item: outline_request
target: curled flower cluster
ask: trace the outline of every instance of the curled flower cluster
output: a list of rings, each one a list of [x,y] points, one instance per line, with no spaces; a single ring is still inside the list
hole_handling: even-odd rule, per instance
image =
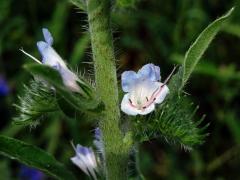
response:
[[[160,69],[159,67],[154,65],[155,64],[145,64],[137,73],[133,71],[127,71],[123,72],[121,77],[122,83],[122,88],[124,92],[126,92],[121,103],[121,110],[125,113],[129,115],[135,115],[139,114],[141,115],[145,115],[151,112],[155,109],[155,104],[158,104],[162,103],[166,96],[169,92],[169,90],[165,83],[161,83]]]

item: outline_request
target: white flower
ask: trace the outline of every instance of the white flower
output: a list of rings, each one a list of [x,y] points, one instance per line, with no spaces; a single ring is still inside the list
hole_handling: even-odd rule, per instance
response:
[[[41,64],[49,65],[59,71],[63,80],[64,85],[69,89],[72,91],[77,92],[80,90],[79,85],[78,87],[77,81],[79,81],[79,79],[76,74],[75,74],[71,71],[68,68],[63,60],[53,48],[52,46],[53,42],[53,38],[50,32],[45,28],[42,29],[42,30],[44,38],[45,41],[41,41],[37,42],[37,46],[40,53],[42,57],[42,62],[41,62],[37,59],[31,55],[27,53],[23,50],[21,49],[22,52],[37,62]]]
[[[154,65],[155,64],[145,64],[137,73],[133,71],[127,71],[123,72],[121,78],[123,91],[126,92],[121,103],[121,110],[125,113],[129,115],[135,115],[139,114],[141,115],[145,115],[151,112],[155,109],[155,104],[159,104],[162,103],[169,91],[168,87],[163,83],[160,82],[161,79],[160,74],[160,69],[159,67]]]
[[[94,172],[97,172],[97,163],[95,155],[92,149],[92,148],[85,147],[78,144],[76,147],[73,146],[76,153],[76,155],[75,156],[71,158],[71,161],[83,171],[83,172],[89,176],[91,175],[95,180],[97,179],[96,173]]]

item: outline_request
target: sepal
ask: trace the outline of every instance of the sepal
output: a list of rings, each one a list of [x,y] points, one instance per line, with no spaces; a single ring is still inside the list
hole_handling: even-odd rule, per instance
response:
[[[80,92],[73,92],[68,89],[64,84],[61,76],[59,72],[53,68],[46,65],[34,64],[29,64],[24,66],[24,68],[36,77],[40,78],[47,82],[49,86],[52,86],[56,90],[57,102],[59,104],[63,102],[62,98],[64,99],[64,103],[69,106],[69,109],[71,107],[73,111],[76,111],[80,113],[97,114],[98,114],[104,110],[104,106],[102,102],[98,99],[96,95],[95,90],[88,82],[80,78],[78,82],[77,82],[80,88]],[[64,106],[60,104],[60,108]],[[63,112],[67,112],[63,109],[62,108]]]
[[[198,107],[194,108],[193,104],[189,102],[186,96],[180,96],[176,98],[170,98],[159,108],[154,113],[149,115],[146,119],[141,116],[136,117],[133,121],[134,121],[133,125],[135,134],[135,138],[139,141],[146,141],[155,138],[161,138],[165,139],[168,143],[173,144],[178,144],[185,149],[190,150],[194,147],[203,143],[205,138],[208,134],[205,131],[208,126],[208,124],[202,127],[199,127],[205,117],[203,116],[200,120],[194,121],[195,115]]]
[[[30,124],[32,126],[36,126],[42,118],[46,116],[50,113],[59,111],[53,90],[49,88],[42,82],[38,80],[34,80],[30,82],[29,86],[24,85],[24,90],[23,94],[19,99],[19,103],[14,105],[16,108],[18,112],[18,116],[14,118],[14,123],[17,124],[22,125],[26,125]]]

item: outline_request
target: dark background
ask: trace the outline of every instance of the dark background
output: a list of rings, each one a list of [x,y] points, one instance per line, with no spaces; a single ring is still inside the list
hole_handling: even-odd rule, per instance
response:
[[[23,94],[23,87],[32,77],[21,66],[32,61],[19,51],[21,47],[40,59],[35,42],[42,39],[41,28],[46,27],[51,31],[54,37],[54,47],[58,52],[70,65],[74,69],[85,72],[88,76],[93,77],[93,69],[91,64],[85,62],[91,62],[91,52],[87,30],[87,15],[75,7],[69,2],[65,0],[51,0],[47,1],[33,0],[0,0],[0,77],[5,79],[9,88],[9,93],[0,95],[0,133],[9,136],[14,137],[42,148],[54,155],[60,161],[66,163],[68,167],[78,174],[79,179],[85,178],[84,174],[70,162],[69,158],[75,154],[69,142],[73,139],[77,143],[85,145],[91,145],[94,125],[86,119],[70,120],[61,116],[54,116],[41,120],[39,125],[35,128],[13,125],[11,119],[17,115],[13,104],[18,102],[17,96]],[[142,144],[140,148],[140,166],[147,179],[240,179],[240,113],[239,109],[240,71],[240,8],[236,7],[233,17],[218,35],[212,43],[194,72],[185,90],[190,94],[189,98],[196,104],[200,105],[198,116],[207,115],[203,123],[211,123],[207,130],[210,134],[206,139],[206,143],[187,153],[178,146],[168,144],[161,139]],[[165,79],[175,65],[181,62],[183,56],[193,41],[206,26],[215,19],[221,16],[238,2],[230,0],[131,0],[117,4],[113,11],[113,23],[114,41],[117,59],[119,77],[123,70],[132,69],[136,70],[144,64],[152,62],[160,66],[162,78]],[[0,156],[0,179],[19,179],[20,164]]]

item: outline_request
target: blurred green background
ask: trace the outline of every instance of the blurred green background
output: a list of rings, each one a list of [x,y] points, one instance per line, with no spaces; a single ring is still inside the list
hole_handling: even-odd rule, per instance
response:
[[[69,64],[72,68],[85,73],[88,77],[93,77],[93,68],[91,63],[91,52],[89,38],[87,31],[87,17],[85,13],[74,6],[67,0],[51,0],[47,1],[33,0],[0,0],[0,78],[6,80],[9,89],[0,95],[0,133],[12,137],[16,138],[45,149],[78,174],[79,179],[84,179],[85,175],[78,168],[71,164],[69,158],[75,155],[69,142],[73,139],[75,143],[86,145],[92,145],[94,124],[90,123],[87,119],[80,117],[76,120],[57,115],[42,118],[39,125],[35,127],[12,125],[12,118],[16,116],[16,111],[13,104],[18,102],[17,96],[23,94],[23,86],[33,77],[22,69],[22,65],[31,61],[18,50],[22,47],[28,52],[39,58],[35,42],[42,39],[41,28],[46,26],[52,33],[55,41],[54,46],[59,53]],[[200,105],[198,116],[207,115],[203,123],[211,123],[207,130],[210,134],[203,145],[190,152],[186,152],[178,146],[168,144],[161,139],[142,144],[140,148],[140,166],[147,179],[240,179],[240,94],[240,8],[236,7],[234,16],[215,39],[200,62],[186,88],[186,92],[190,94],[189,98],[196,104]],[[113,10],[113,25],[114,41],[117,59],[119,78],[122,71],[130,69],[136,70],[144,64],[151,62],[160,65],[162,78],[165,79],[175,65],[181,63],[184,54],[188,48],[201,31],[212,21],[223,14],[232,7],[239,3],[233,0],[146,0],[119,0]],[[21,165],[0,155],[0,179],[6,180],[20,178]]]

